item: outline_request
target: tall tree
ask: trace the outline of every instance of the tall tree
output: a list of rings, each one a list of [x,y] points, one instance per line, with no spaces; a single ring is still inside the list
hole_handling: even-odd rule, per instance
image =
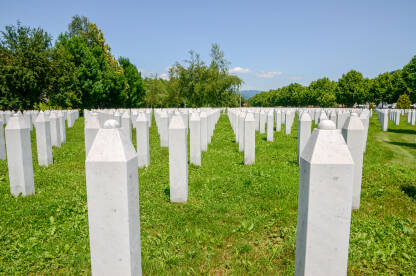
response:
[[[125,107],[140,107],[144,103],[144,99],[145,91],[144,84],[141,75],[136,66],[132,64],[128,58],[121,57],[117,60],[123,69],[124,75],[126,78],[128,85],[126,89],[126,96]]]
[[[49,78],[51,70],[50,53],[51,39],[50,35],[40,28],[34,28],[23,26],[18,21],[16,26],[6,26],[4,31],[1,32],[0,48],[0,107],[4,109],[32,109],[35,104],[45,100],[50,80]]]

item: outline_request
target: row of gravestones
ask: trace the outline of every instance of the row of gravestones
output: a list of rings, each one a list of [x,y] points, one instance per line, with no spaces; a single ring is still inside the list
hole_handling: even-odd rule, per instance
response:
[[[297,154],[299,163],[300,154],[310,135],[312,124],[308,121],[314,121],[317,125],[322,120],[329,119],[335,123],[337,129],[341,129],[352,112],[358,113],[364,128],[364,146],[366,145],[369,123],[369,118],[372,114],[371,110],[357,109],[324,109],[312,108],[308,109],[294,108],[237,108],[233,109],[228,109],[228,116],[238,144],[240,152],[244,152],[244,164],[251,164],[255,162],[255,131],[262,133],[267,132],[267,141],[273,142],[274,138],[274,131],[280,132],[284,123],[285,128],[285,134],[290,134],[296,114],[298,118],[298,149]],[[303,120],[301,114],[308,113],[308,117]]]
[[[239,143],[244,144],[243,152],[248,140],[255,142],[255,130],[262,132],[266,124],[273,126],[274,119],[285,122],[286,133],[289,133],[296,113],[299,119],[298,136],[302,141],[303,149],[298,149],[300,166],[299,189],[298,226],[296,250],[296,275],[312,274],[325,274],[331,275],[346,274],[347,268],[351,210],[359,207],[363,156],[369,117],[372,112],[367,110],[283,109],[228,109],[228,116]],[[136,275],[141,274],[140,227],[137,162],[137,154],[127,134],[120,128],[117,121],[109,117],[97,134],[86,159],[86,168],[91,254],[91,262],[93,274],[111,275],[118,274]],[[220,116],[221,109],[205,111],[181,109],[183,110],[155,110],[155,117],[162,146],[167,144],[169,148],[169,161],[171,200],[175,202],[185,202],[187,198],[187,134],[189,125],[191,141],[195,139],[201,144],[201,126],[200,122],[205,113],[212,117],[212,127],[207,126],[207,140]],[[312,118],[320,126],[310,134]],[[198,139],[192,137],[195,130],[199,135]]]
[[[85,117],[86,165],[86,175],[89,229],[92,274],[101,275],[141,275],[140,226],[139,196],[138,183],[139,179],[137,167],[139,163],[139,157],[146,147],[147,154],[149,148],[148,129],[151,124],[152,110],[141,109],[137,110],[84,110]],[[170,198],[172,202],[186,202],[188,195],[188,132],[190,137],[190,150],[191,162],[197,165],[201,165],[201,151],[207,150],[222,109],[155,109],[154,113],[161,146],[169,148],[169,164]],[[136,128],[137,144],[137,153],[134,148],[131,139],[131,124]],[[137,137],[146,135],[146,139],[141,140]]]
[[[10,188],[11,193],[16,196],[20,195],[25,196],[30,195],[35,193],[35,186],[33,172],[32,150],[30,133],[35,125],[36,133],[37,157],[39,166],[48,166],[53,163],[52,146],[60,147],[62,143],[66,142],[66,121],[70,129],[73,126],[75,121],[79,116],[78,110],[64,110],[48,111],[31,111],[18,112],[8,111],[0,112],[0,160],[7,160]]]
[[[295,271],[295,275],[339,275],[346,274],[347,270],[351,210],[359,208],[360,202],[363,155],[365,150],[371,110],[355,109],[311,109],[297,108],[293,109],[271,108],[237,108],[228,110],[228,115],[236,136],[240,151],[244,151],[244,160],[246,164],[254,163],[255,129],[264,134],[267,125],[267,141],[273,141],[274,125],[276,131],[281,131],[281,123],[285,121],[285,133],[290,134],[295,115],[298,114],[298,161],[300,166],[298,212]],[[311,134],[312,120],[320,126]],[[247,160],[246,150],[250,152]]]
[[[395,125],[399,125],[400,123],[401,116],[405,115],[406,113],[407,121],[407,122],[413,126],[416,124],[416,110],[414,109],[408,109],[404,110],[396,109],[378,109],[376,110],[381,127],[383,131],[387,131],[388,129],[389,120],[394,121]]]

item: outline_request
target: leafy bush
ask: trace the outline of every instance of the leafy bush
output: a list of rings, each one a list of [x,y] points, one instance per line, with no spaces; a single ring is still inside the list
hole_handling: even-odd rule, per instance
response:
[[[402,94],[398,99],[396,107],[398,109],[410,109],[411,102],[409,96],[406,94]]]

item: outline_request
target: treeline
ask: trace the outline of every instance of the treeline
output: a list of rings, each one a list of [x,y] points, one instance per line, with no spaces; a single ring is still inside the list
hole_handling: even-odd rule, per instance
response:
[[[178,62],[170,68],[168,81],[155,76],[150,78],[142,78],[140,71],[125,57],[116,58],[112,55],[110,46],[106,43],[103,32],[93,23],[83,16],[74,16],[66,31],[60,34],[53,46],[51,36],[41,28],[31,28],[20,24],[8,26],[1,32],[0,49],[0,109],[82,108],[133,107],[177,107],[185,105],[190,106],[234,106],[238,104],[238,89],[242,82],[239,78],[228,73],[229,65],[218,45],[214,44],[211,50],[211,61],[208,66],[201,60],[198,54],[191,52],[191,58],[183,64]]]
[[[342,76],[337,82],[326,78],[322,78],[315,81],[311,82],[309,86],[303,86],[297,83],[293,83],[278,89],[260,93],[249,99],[248,104],[251,106],[309,106],[332,107],[339,105],[352,106],[356,104],[373,103],[377,104],[381,102],[396,103],[401,95],[404,98],[409,98],[411,102],[416,103],[416,55],[412,60],[401,69],[393,72],[388,72],[381,74],[374,79],[364,78],[360,72],[352,70]]]

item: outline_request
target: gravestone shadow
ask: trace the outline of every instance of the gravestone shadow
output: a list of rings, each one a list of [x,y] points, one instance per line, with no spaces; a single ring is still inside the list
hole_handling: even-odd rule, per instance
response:
[[[416,130],[406,129],[388,129],[388,132],[398,133],[407,134],[416,134]]]
[[[415,149],[416,149],[416,143],[399,142],[398,142],[391,141],[387,142],[394,145],[403,146],[409,147]]]
[[[412,198],[416,200],[416,186],[414,185],[409,185],[405,186],[402,186],[401,189],[405,194]]]

